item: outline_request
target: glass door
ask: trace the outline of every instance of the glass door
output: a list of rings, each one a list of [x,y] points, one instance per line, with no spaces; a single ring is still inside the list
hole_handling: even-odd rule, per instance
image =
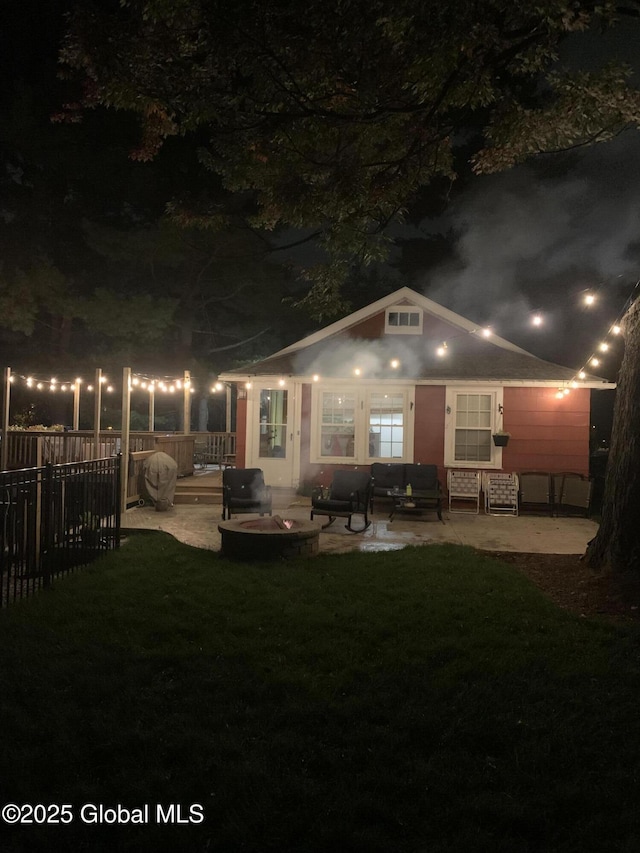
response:
[[[254,467],[260,467],[264,472],[266,483],[274,486],[289,486],[291,482],[291,460],[292,456],[290,418],[291,414],[290,409],[289,393],[287,389],[262,388],[258,390],[258,436],[254,446],[257,452]]]

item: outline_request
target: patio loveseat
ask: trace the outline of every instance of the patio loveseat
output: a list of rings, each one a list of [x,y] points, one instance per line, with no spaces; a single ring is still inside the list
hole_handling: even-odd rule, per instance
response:
[[[438,478],[437,466],[433,464],[411,463],[372,463],[371,468],[372,483],[371,498],[371,511],[373,511],[373,503],[375,498],[389,498],[390,491],[405,492],[408,485],[410,485],[417,505],[422,508],[429,509],[434,509],[441,521],[442,486]]]

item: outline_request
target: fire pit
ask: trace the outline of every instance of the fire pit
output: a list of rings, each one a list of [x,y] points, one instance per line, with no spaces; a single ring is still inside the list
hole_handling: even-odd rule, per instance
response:
[[[284,519],[277,515],[272,517],[247,520],[229,520],[219,524],[218,529],[221,534],[221,551],[224,556],[236,559],[251,560],[260,560],[278,558],[310,557],[318,554],[320,525],[312,522]]]

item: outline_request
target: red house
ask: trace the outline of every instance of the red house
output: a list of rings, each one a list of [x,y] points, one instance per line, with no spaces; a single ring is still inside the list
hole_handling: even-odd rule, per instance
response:
[[[444,483],[446,468],[497,471],[589,472],[590,389],[613,389],[615,385],[593,375],[579,379],[573,370],[543,360],[405,287],[258,362],[220,375],[222,380],[237,383],[237,465],[263,468],[266,481],[277,487],[298,487],[302,482],[328,482],[332,468],[369,466],[374,462],[416,462],[437,464]],[[498,446],[492,436],[499,431],[510,433],[507,446]]]

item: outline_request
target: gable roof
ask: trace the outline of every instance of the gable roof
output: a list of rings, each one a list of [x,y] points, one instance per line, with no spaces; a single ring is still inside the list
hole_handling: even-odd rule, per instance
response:
[[[468,381],[482,381],[524,383],[565,384],[575,378],[574,370],[541,359],[505,339],[493,334],[487,338],[482,336],[481,327],[407,287],[404,287],[257,362],[221,374],[220,378],[229,381],[242,381],[261,376],[310,377],[316,373],[325,378],[352,378],[355,366],[360,366],[363,378],[414,380],[417,384]],[[384,320],[387,309],[399,305],[416,306],[424,311],[423,335],[384,335]],[[614,388],[614,384],[600,377],[590,375],[580,383],[582,387]],[[446,356],[440,358],[436,353],[436,347],[447,340]],[[399,368],[389,366],[392,359],[399,360]]]

